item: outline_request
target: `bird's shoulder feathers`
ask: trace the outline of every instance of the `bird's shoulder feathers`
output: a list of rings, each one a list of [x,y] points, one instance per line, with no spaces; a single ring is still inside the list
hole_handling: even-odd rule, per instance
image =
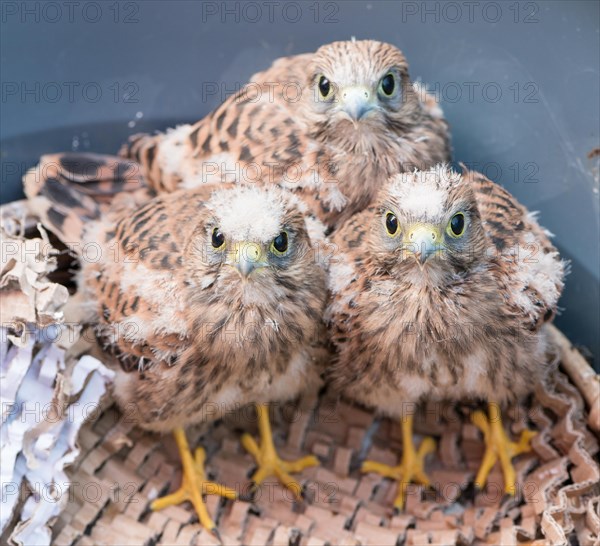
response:
[[[543,323],[551,320],[555,314],[557,303],[563,287],[566,265],[561,259],[557,250],[550,241],[551,234],[542,228],[537,221],[535,213],[531,213],[506,190],[479,173],[469,172],[462,176],[470,177],[475,194],[480,215],[489,245],[487,250],[488,256],[494,266],[493,271],[499,284],[499,291],[504,294],[507,303],[513,310],[516,316],[522,318],[522,324],[532,330],[539,328]]]

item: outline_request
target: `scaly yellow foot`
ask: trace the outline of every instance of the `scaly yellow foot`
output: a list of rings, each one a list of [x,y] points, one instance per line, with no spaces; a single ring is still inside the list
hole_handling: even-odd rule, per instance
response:
[[[401,463],[396,466],[391,466],[373,461],[365,461],[362,466],[361,471],[366,473],[373,472],[394,480],[398,482],[398,492],[394,502],[394,506],[398,511],[403,509],[409,484],[414,482],[429,486],[431,483],[424,470],[424,462],[427,455],[435,451],[436,447],[436,443],[434,439],[430,437],[424,438],[420,445],[418,450],[415,449],[412,436],[413,420],[413,415],[402,418],[403,451]]]
[[[151,505],[152,510],[160,510],[168,506],[181,504],[186,501],[190,501],[194,507],[198,515],[200,523],[207,529],[218,536],[217,528],[209,515],[202,497],[206,494],[214,494],[230,499],[236,499],[237,495],[234,490],[206,480],[204,468],[205,452],[203,448],[197,448],[193,458],[183,429],[179,428],[174,431],[174,436],[176,440],[182,461],[183,471],[182,484],[176,492],[155,500]]]
[[[497,404],[489,403],[489,418],[481,411],[475,411],[470,419],[483,432],[486,449],[481,465],[475,480],[475,486],[481,490],[485,485],[489,474],[499,457],[504,477],[505,487],[505,492],[510,495],[516,495],[516,474],[511,461],[513,457],[525,452],[531,451],[530,440],[536,435],[535,431],[527,430],[523,431],[518,442],[511,441],[504,430],[502,422],[500,409]]]
[[[302,500],[302,486],[290,476],[290,473],[301,472],[304,468],[319,465],[318,459],[312,455],[293,461],[285,461],[279,458],[274,445],[268,411],[268,404],[256,404],[260,439],[260,447],[250,434],[243,434],[241,441],[243,446],[256,460],[258,467],[252,478],[253,486],[257,487],[269,476],[274,475],[285,487],[291,491],[298,500]]]

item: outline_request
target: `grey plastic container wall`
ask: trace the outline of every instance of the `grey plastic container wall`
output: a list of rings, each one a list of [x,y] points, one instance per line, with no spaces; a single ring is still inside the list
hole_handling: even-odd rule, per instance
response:
[[[0,5],[2,18],[1,46],[2,94],[1,107],[2,201],[21,197],[20,177],[43,153],[68,150],[90,150],[112,154],[131,133],[153,130],[202,117],[255,72],[280,56],[315,50],[322,43],[354,37],[388,41],[400,47],[409,59],[412,77],[419,77],[438,93],[453,132],[454,157],[508,187],[529,209],[541,211],[541,222],[554,233],[561,253],[573,263],[561,304],[564,310],[557,322],[574,343],[585,345],[599,357],[599,225],[598,158],[588,159],[588,154],[599,146],[599,3],[595,1],[445,2],[252,1],[248,2],[193,1],[45,2],[4,0]]]

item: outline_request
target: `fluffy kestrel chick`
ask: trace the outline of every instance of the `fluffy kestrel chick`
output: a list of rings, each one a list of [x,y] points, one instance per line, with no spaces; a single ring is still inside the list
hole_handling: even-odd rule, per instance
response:
[[[268,70],[257,74],[240,91],[223,102],[215,111],[193,125],[182,125],[164,134],[135,136],[122,153],[142,164],[142,171],[150,186],[159,191],[171,191],[181,186],[194,187],[207,182],[241,179],[249,182],[278,183],[302,195],[322,221],[332,226],[342,217],[348,217],[369,204],[382,183],[393,173],[429,167],[449,159],[450,149],[448,127],[437,101],[409,77],[407,61],[401,51],[389,44],[371,40],[353,41],[329,43],[312,53],[278,59]]]
[[[291,463],[279,460],[271,437],[266,403],[292,399],[303,391],[319,387],[323,337],[321,327],[326,295],[325,270],[313,245],[321,243],[325,226],[305,213],[305,205],[293,194],[274,186],[266,188],[222,185],[183,190],[148,200],[146,195],[124,194],[114,200],[110,210],[97,218],[80,223],[81,210],[90,210],[85,200],[78,202],[73,190],[50,178],[42,188],[36,186],[32,204],[66,243],[77,241],[82,250],[79,292],[88,314],[84,321],[95,325],[98,338],[121,360],[114,391],[118,403],[146,429],[160,432],[175,431],[185,471],[181,490],[154,503],[154,509],[190,499],[204,527],[215,529],[201,497],[208,492],[234,498],[235,491],[207,482],[203,470],[204,451],[198,451],[194,463],[182,428],[217,418],[250,402],[258,405],[261,446],[246,434],[242,442],[258,460],[257,483],[272,473],[298,494],[301,488],[288,474],[318,463],[312,455]]]
[[[531,432],[526,430],[518,443],[511,442],[504,432],[497,404],[508,405],[532,390],[545,372],[547,338],[544,325],[552,319],[563,285],[564,265],[546,233],[531,214],[506,191],[478,173],[458,174],[442,166],[426,171],[394,176],[378,195],[375,205],[358,214],[336,231],[332,242],[339,247],[337,263],[331,263],[331,301],[327,313],[338,354],[331,380],[348,397],[375,408],[385,415],[402,420],[404,446],[401,464],[395,468],[367,461],[362,470],[379,472],[400,481],[396,507],[402,508],[407,485],[412,479],[428,485],[422,458],[436,447],[432,439],[425,439],[418,452],[412,444],[412,415],[415,405],[423,400],[476,398],[490,402],[490,422],[480,411],[474,415],[474,421],[484,432],[487,451],[475,484],[481,488],[498,456],[502,465],[507,492],[515,494],[515,475],[511,462],[512,455],[528,450]]]

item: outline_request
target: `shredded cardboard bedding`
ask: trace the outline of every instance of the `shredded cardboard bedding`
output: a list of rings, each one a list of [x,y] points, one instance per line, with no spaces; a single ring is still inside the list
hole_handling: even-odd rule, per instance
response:
[[[2,507],[0,522],[1,539],[8,537],[17,544],[32,545],[51,544],[50,523],[68,504],[69,481],[64,469],[80,455],[76,442],[81,427],[91,409],[97,407],[113,375],[100,361],[90,356],[73,359],[66,358],[66,348],[78,340],[78,331],[66,331],[61,310],[69,297],[66,287],[48,281],[47,276],[56,266],[56,255],[43,229],[39,228],[39,237],[26,239],[22,236],[27,222],[17,206],[2,210],[0,287],[1,299],[0,352],[2,421],[0,426]]]
[[[501,470],[494,468],[484,491],[476,492],[471,484],[485,450],[480,432],[470,421],[470,408],[432,404],[419,410],[414,423],[417,436],[434,435],[439,446],[425,467],[436,488],[410,487],[405,511],[394,515],[392,506],[397,484],[373,474],[360,474],[360,463],[367,458],[396,465],[403,448],[398,424],[377,418],[371,411],[349,405],[325,393],[309,408],[290,405],[275,409],[273,429],[281,457],[292,458],[314,452],[323,464],[305,470],[299,477],[306,490],[306,502],[299,504],[273,478],[264,483],[254,501],[226,501],[210,495],[207,502],[224,544],[304,545],[347,544],[533,544],[600,543],[600,469],[598,465],[598,410],[600,383],[588,364],[557,329],[551,329],[561,369],[523,405],[511,408],[503,420],[516,436],[528,423],[537,429],[532,452],[514,459],[520,486],[517,497],[504,497]],[[17,204],[3,209],[4,223],[0,280],[2,299],[2,531],[0,543],[73,545],[104,544],[220,544],[217,538],[199,526],[194,510],[187,504],[152,513],[148,506],[153,499],[178,488],[182,472],[172,437],[146,433],[136,428],[113,406],[109,396],[112,371],[87,353],[76,325],[65,326],[61,312],[69,297],[65,288],[46,279],[56,264],[54,252],[43,231],[32,239],[23,239],[24,226],[32,224]],[[257,432],[252,408],[244,409],[203,430],[188,430],[190,445],[203,445],[208,452],[207,469],[213,479],[245,494],[254,463],[239,444],[240,431]]]

